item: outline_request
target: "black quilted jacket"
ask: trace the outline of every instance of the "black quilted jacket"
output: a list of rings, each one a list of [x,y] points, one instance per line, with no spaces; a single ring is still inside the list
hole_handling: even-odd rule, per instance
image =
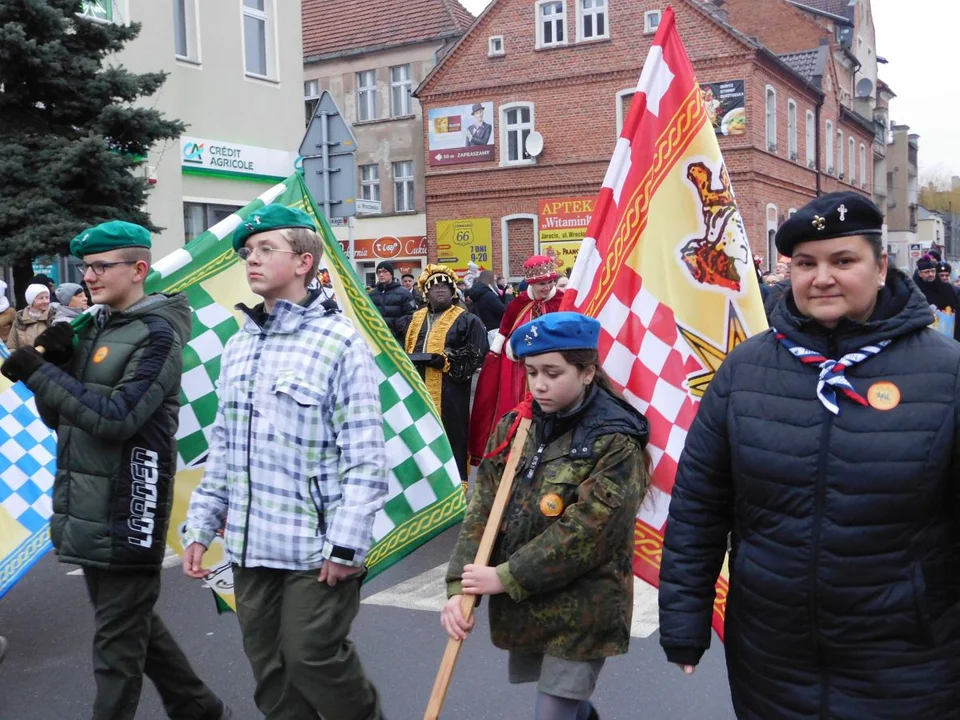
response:
[[[670,661],[694,665],[709,644],[713,588],[731,532],[732,550],[725,648],[734,707],[740,720],[940,720],[960,717],[960,554],[958,524],[960,487],[959,344],[926,327],[933,319],[923,295],[901,271],[891,270],[873,318],[864,325],[845,321],[832,332],[799,315],[789,293],[772,314],[772,325],[803,346],[835,358],[873,342],[893,338],[890,347],[846,372],[852,384],[864,397],[878,381],[893,383],[900,391],[900,403],[887,411],[859,405],[841,396],[839,417],[831,414],[815,396],[818,369],[799,363],[769,331],[749,340],[731,354],[709,387],[687,438],[669,510],[660,588],[661,642]]]

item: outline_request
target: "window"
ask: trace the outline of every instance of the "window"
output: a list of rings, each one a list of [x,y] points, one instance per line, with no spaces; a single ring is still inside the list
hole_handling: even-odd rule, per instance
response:
[[[309,80],[304,82],[305,121],[307,125],[312,119],[320,96],[319,79]]]
[[[825,124],[826,172],[832,175],[834,172],[834,155],[833,132],[833,125],[831,121],[827,120]]]
[[[861,187],[867,187],[866,148],[864,144],[860,144],[859,151],[860,179]]]
[[[849,150],[848,154],[849,172],[851,185],[856,183],[856,143],[854,138],[850,137],[848,140],[848,146]]]
[[[108,22],[113,22],[114,18],[114,4],[113,0],[82,0],[79,15],[93,19]]]
[[[504,42],[503,36],[491,36],[488,40],[488,57],[495,57],[505,55]]]
[[[633,88],[618,91],[616,100],[617,136],[619,137],[622,131],[625,120],[628,115],[636,90]]]
[[[776,104],[776,92],[774,88],[768,85],[766,88],[766,100],[765,104],[766,120],[766,137],[767,149],[771,152],[776,152],[777,148],[777,127]]]
[[[536,159],[526,154],[525,143],[527,138],[534,128],[534,107],[532,103],[514,103],[501,106],[501,165],[518,164],[534,164]]]
[[[577,0],[578,41],[608,38],[609,34],[607,19],[607,0]]]
[[[837,137],[837,177],[842,180],[844,177],[844,152],[843,133],[838,128]]]
[[[774,270],[777,264],[779,254],[776,245],[775,240],[778,227],[778,209],[775,204],[769,203],[766,206],[767,254],[768,270]]]
[[[369,121],[377,119],[377,105],[376,70],[357,72],[357,115],[358,121]]]
[[[195,3],[191,0],[173,0],[174,28],[175,54],[178,59],[196,61],[195,42]]]
[[[245,64],[245,70],[248,75],[274,79],[273,42],[269,11],[272,4],[271,0],[243,0],[243,37]]]
[[[407,116],[412,114],[411,103],[412,82],[411,77],[411,66],[408,64],[390,67],[391,83],[391,117]]]
[[[360,199],[374,201],[380,201],[380,187],[379,166],[375,164],[359,166],[360,176]]]
[[[557,46],[566,44],[566,34],[565,29],[566,11],[565,0],[541,0],[537,4],[538,29],[537,48]]]
[[[659,26],[661,18],[661,11],[657,10],[649,11],[644,13],[644,34],[654,34],[657,30]]]
[[[795,161],[798,159],[797,116],[797,107],[796,102],[792,99],[788,99],[787,107],[788,111],[788,147],[789,159]]]
[[[807,166],[812,169],[816,167],[815,158],[816,131],[815,122],[815,117],[813,112],[808,110],[806,113],[806,154]]]
[[[413,160],[408,161],[394,162],[393,167],[395,198],[395,212],[409,212],[415,210],[414,199],[414,187]]]
[[[184,244],[188,243],[241,208],[241,205],[214,204],[193,202],[183,202],[184,230]]]

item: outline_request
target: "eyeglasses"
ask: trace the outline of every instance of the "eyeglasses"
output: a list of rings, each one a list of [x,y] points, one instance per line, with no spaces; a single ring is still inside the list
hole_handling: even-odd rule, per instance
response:
[[[245,247],[239,248],[236,252],[240,259],[245,261],[254,254],[265,262],[269,262],[273,256],[273,253],[282,253],[294,255],[303,254],[298,252],[279,249],[267,245],[263,245],[252,249]]]
[[[82,262],[76,264],[76,268],[82,275],[86,274],[87,270],[92,270],[96,276],[102,276],[108,268],[123,265],[133,265],[137,263],[137,259],[132,261],[96,262],[88,264]]]

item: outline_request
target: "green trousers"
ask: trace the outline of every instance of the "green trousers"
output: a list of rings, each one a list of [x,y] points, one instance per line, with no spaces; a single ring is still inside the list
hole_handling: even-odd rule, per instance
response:
[[[153,609],[160,593],[160,569],[130,572],[106,570],[84,567],[84,576],[95,614],[95,631],[93,647],[93,662],[97,691],[92,720],[134,720],[140,698],[144,674],[155,684],[169,718],[177,720],[221,720],[223,704],[195,674],[182,651]]]
[[[263,568],[242,568],[234,565],[235,596],[245,652],[251,664],[256,683],[255,702],[267,720],[317,720],[318,713],[324,720],[381,720],[378,693],[366,676],[354,646],[347,636],[359,608],[361,579],[357,578],[339,582],[334,588],[317,581],[319,570],[300,572]]]

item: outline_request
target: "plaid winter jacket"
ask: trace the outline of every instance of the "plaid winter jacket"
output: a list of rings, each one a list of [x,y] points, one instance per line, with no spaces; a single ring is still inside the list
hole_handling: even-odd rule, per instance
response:
[[[242,330],[228,342],[222,357],[217,418],[213,427],[204,478],[191,498],[185,543],[199,542],[207,547],[225,520],[224,540],[232,561],[242,566],[299,570],[316,569],[327,559],[354,566],[362,565],[371,545],[374,516],[382,508],[387,492],[385,452],[376,368],[370,350],[349,320],[338,314],[325,314],[319,294],[303,306],[279,300],[268,317],[260,305],[253,310],[237,306],[249,316]]]

